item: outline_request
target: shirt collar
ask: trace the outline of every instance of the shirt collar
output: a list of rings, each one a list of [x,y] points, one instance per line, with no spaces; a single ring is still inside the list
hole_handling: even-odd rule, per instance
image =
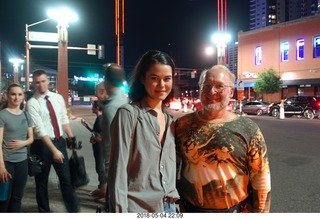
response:
[[[147,113],[149,111],[154,111],[152,112],[156,113],[148,104],[145,97],[139,101],[133,103],[133,104],[138,106],[142,109],[143,113]],[[172,118],[174,117],[172,115],[170,109],[163,104],[162,105],[162,109],[164,113]]]
[[[48,91],[44,94],[40,94],[37,92],[34,93],[34,96],[37,100],[38,99],[40,98],[45,99],[45,96],[49,96],[50,99],[51,95],[50,93],[52,92]]]

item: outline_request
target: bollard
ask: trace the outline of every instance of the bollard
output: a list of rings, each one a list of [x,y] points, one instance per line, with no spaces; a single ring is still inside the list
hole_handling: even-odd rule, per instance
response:
[[[284,108],[284,101],[282,98],[280,105],[280,119],[285,119]]]
[[[187,113],[185,112],[189,111],[187,109],[187,104],[184,104],[183,112]]]

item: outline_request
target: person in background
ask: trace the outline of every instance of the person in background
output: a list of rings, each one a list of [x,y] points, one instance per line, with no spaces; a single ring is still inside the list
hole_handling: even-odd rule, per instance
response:
[[[35,176],[36,188],[36,196],[39,212],[50,212],[48,189],[48,180],[51,166],[53,166],[58,177],[64,203],[68,212],[79,212],[79,207],[78,200],[71,179],[67,149],[67,144],[63,134],[66,134],[70,143],[69,148],[74,148],[76,143],[76,139],[69,123],[65,101],[61,95],[48,90],[49,80],[46,72],[40,69],[35,71],[33,74],[33,84],[35,91],[34,96],[28,100],[26,109],[30,114],[35,125],[34,131],[35,139],[30,149],[31,153],[39,155],[43,163],[42,172]],[[58,127],[55,130],[55,119],[51,116],[50,103],[53,107],[53,110],[56,117]]]
[[[0,106],[0,110],[1,110],[7,107],[7,91],[3,91],[2,96],[1,94]]]
[[[99,83],[96,87],[95,94],[95,96],[99,99],[97,100],[101,102],[100,103],[104,105],[106,100],[108,97],[108,95],[105,88],[104,82]]]
[[[107,195],[106,190],[107,192],[107,179],[108,175],[110,154],[111,142],[111,136],[115,136],[113,132],[111,133],[110,125],[115,115],[118,108],[123,104],[128,103],[128,99],[126,95],[121,91],[121,88],[125,79],[125,74],[124,69],[120,66],[114,63],[113,63],[103,65],[105,72],[105,77],[104,84],[105,88],[108,98],[105,103],[102,114],[101,127],[104,127],[101,133],[102,137],[102,141],[103,153],[105,165],[105,170],[104,185],[101,189],[101,192],[104,193],[104,199],[106,200]]]
[[[177,150],[178,172],[177,188],[181,197],[181,209],[187,212],[270,212],[271,188],[271,178],[266,143],[259,127],[251,120],[228,111],[226,108],[234,93],[234,88],[235,78],[228,68],[222,65],[217,65],[209,69],[202,72],[199,79],[200,97],[202,103],[204,107],[202,110],[191,113],[177,119],[175,133]]]
[[[96,130],[101,130],[99,131],[94,134],[95,136],[90,137],[90,142],[92,143],[93,151],[95,159],[95,165],[96,171],[98,174],[98,179],[99,183],[98,188],[90,192],[90,195],[94,197],[103,202],[105,201],[105,186],[106,182],[105,169],[105,163],[103,153],[101,132],[102,128],[102,116],[101,116],[103,108],[106,103],[106,101],[108,97],[108,95],[105,88],[104,82],[100,82],[96,87],[95,92],[95,96],[96,96],[98,100],[93,102],[93,105],[92,112],[96,114],[97,116],[93,128]],[[82,124],[88,129],[89,126],[85,120],[81,120]]]
[[[111,147],[110,165],[108,176],[109,208],[110,212],[176,212],[176,207],[175,202],[180,198],[175,186],[176,180],[176,171],[175,167],[176,163],[174,133],[174,122],[169,110],[165,105],[172,95],[173,80],[175,67],[173,61],[167,54],[160,51],[151,50],[145,53],[138,62],[133,72],[129,96],[133,102],[120,107],[113,121],[111,128],[113,132]]]
[[[0,111],[0,184],[10,180],[9,196],[6,201],[0,201],[0,212],[21,212],[21,204],[28,175],[28,164],[27,155],[28,147],[33,141],[32,119],[28,113],[21,110],[20,105],[24,99],[24,95],[23,90],[19,84],[11,84],[7,90],[7,107]]]
[[[103,105],[99,102],[101,101],[97,100],[93,102],[92,109],[92,113],[96,114],[96,118],[92,129],[89,125],[83,118],[81,121],[82,125],[88,129],[92,134],[91,138],[90,139],[90,143],[92,144],[92,148],[95,161],[95,166],[96,172],[98,175],[98,179],[99,183],[98,188],[90,193],[91,196],[98,198],[105,198],[105,194],[100,194],[101,187],[103,186],[103,179],[105,176],[104,160],[103,157],[101,141],[102,141],[101,133],[101,129],[100,122],[101,124]]]

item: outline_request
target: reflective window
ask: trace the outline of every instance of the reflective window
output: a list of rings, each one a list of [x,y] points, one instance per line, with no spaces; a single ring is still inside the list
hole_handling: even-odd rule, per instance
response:
[[[305,40],[301,38],[302,39],[298,39],[296,43],[296,59],[299,60],[303,60],[304,58],[304,42]]]
[[[262,50],[261,46],[257,46],[255,50],[255,65],[259,65],[262,64]]]
[[[285,41],[281,43],[280,48],[281,62],[284,62],[289,60],[289,42],[287,41]]]
[[[314,50],[313,54],[314,52],[313,57],[316,58],[320,58],[320,36],[315,36],[313,40],[313,52]]]

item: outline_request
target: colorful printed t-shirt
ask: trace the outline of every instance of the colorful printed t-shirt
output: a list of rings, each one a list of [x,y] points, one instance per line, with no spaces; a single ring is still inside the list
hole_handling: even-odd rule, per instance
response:
[[[271,184],[269,164],[267,154],[267,147],[263,136],[258,126],[251,120],[240,116],[230,122],[222,123],[209,123],[201,120],[196,112],[184,116],[178,119],[176,123],[176,132],[177,162],[182,159],[178,173],[177,187],[181,197],[196,207],[210,209],[227,209],[247,199],[246,206],[246,211],[263,212],[269,212],[270,206],[270,198]],[[253,191],[250,195],[248,191]],[[248,189],[250,185],[252,189]]]

